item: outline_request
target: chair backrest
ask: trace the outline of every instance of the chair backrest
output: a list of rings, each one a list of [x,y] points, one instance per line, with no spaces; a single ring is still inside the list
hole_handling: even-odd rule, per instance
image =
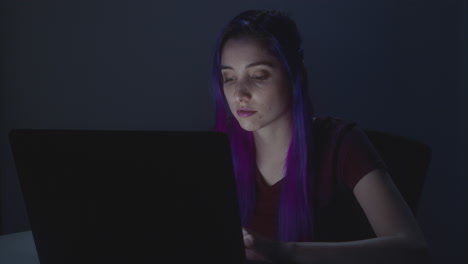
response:
[[[405,137],[374,130],[364,129],[364,131],[386,164],[390,174],[395,184],[411,209],[415,216],[418,208],[420,195],[424,184],[425,179],[432,157],[432,151],[429,145],[419,141]]]

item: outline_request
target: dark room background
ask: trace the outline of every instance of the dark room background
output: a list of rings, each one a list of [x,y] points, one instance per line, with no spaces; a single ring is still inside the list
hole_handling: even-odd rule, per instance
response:
[[[238,12],[251,8],[273,8],[287,11],[297,23],[302,34],[311,93],[318,114],[358,121],[361,127],[405,136],[427,143],[433,148],[433,158],[424,187],[417,218],[429,244],[434,263],[462,263],[468,249],[466,179],[466,91],[468,85],[466,75],[466,4],[462,1],[387,0],[379,1],[320,0],[300,1],[126,1],[122,0],[104,1],[32,1],[2,0],[0,4],[1,61],[0,90],[0,235],[28,230],[29,226],[7,136],[12,128],[151,130],[209,130],[214,123],[214,109],[210,87],[211,60],[215,40],[222,26]]]

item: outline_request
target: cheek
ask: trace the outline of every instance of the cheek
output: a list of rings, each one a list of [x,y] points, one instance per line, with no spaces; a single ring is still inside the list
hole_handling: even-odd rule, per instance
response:
[[[236,104],[235,100],[231,97],[229,97],[228,102],[231,109],[235,109],[234,108]]]
[[[277,104],[283,106],[281,107],[285,107],[288,106],[291,99],[291,97],[289,91],[290,90],[284,89],[279,94],[277,100]]]
[[[226,100],[227,106],[228,107],[232,110],[232,106],[233,104],[232,99],[229,95],[225,89],[224,92],[224,96]]]

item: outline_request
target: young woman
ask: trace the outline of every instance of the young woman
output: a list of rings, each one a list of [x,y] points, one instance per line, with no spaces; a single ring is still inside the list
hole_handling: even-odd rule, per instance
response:
[[[216,130],[227,133],[230,138],[242,220],[246,255],[248,259],[280,263],[415,263],[426,257],[426,244],[412,213],[392,182],[384,164],[362,130],[355,123],[331,117],[316,117],[308,100],[307,73],[304,66],[300,35],[294,22],[281,11],[251,10],[240,13],[230,21],[219,36],[215,52],[213,71],[213,84],[216,107]],[[360,205],[373,232],[373,237],[360,237],[359,232],[353,232],[356,228],[352,205],[353,198]]]

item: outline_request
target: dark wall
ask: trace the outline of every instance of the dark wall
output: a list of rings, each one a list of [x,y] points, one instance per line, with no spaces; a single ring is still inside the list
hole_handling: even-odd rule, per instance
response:
[[[407,136],[427,143],[433,148],[433,159],[423,191],[418,219],[429,243],[436,263],[459,261],[467,244],[467,199],[463,192],[467,189],[464,156],[466,149],[466,63],[466,7],[461,1],[391,1],[349,1],[345,0],[287,1],[170,1],[163,4],[158,1],[25,1],[0,1],[1,56],[0,95],[0,234],[27,230],[29,226],[7,138],[8,131],[13,128],[139,129],[206,130],[211,128],[214,118],[210,87],[210,67],[215,38],[228,19],[246,8],[276,8],[290,12],[302,32],[312,95],[318,113],[357,121],[364,127]]]

